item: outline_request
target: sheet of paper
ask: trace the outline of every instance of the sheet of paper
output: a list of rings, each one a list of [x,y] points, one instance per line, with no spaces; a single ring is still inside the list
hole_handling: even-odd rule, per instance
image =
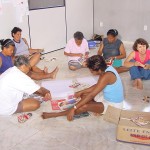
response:
[[[73,89],[69,87],[72,83],[72,80],[56,80],[54,81],[44,81],[42,82],[42,86],[48,89],[49,90],[50,90],[52,97],[52,98],[59,97],[67,97],[69,95],[74,93]]]
[[[78,82],[87,84],[91,86],[97,83],[97,82],[99,78],[99,76],[89,76],[91,77],[78,78],[77,79]]]
[[[48,89],[49,90],[50,90],[52,97],[52,98],[59,97],[57,98],[61,97],[59,98],[63,97],[67,97],[69,95],[73,94],[75,90],[73,88],[69,87],[69,86],[73,84],[73,80],[56,80],[54,81],[44,81],[42,82],[42,86]],[[77,81],[81,83],[90,85],[91,86],[97,83],[98,79],[98,76],[90,76],[92,77],[77,78]]]

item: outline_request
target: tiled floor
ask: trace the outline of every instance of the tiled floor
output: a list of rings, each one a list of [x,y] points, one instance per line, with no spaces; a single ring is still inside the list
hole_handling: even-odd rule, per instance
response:
[[[119,149],[126,150],[149,150],[150,147],[141,145],[132,144],[117,142],[116,139],[116,125],[103,121],[103,117],[98,117],[92,116],[73,121],[74,122],[68,122],[65,117],[54,118],[45,120],[42,120],[40,116],[43,111],[51,111],[50,103],[48,102],[42,104],[40,109],[34,112],[33,113],[33,117],[23,124],[19,124],[17,121],[17,114],[10,117],[0,117],[0,149],[3,150],[56,150],[121,150]],[[142,91],[136,90],[131,87],[130,77],[128,72],[121,74],[125,90],[126,97],[125,104],[125,108],[128,109],[150,112],[150,104],[146,104],[142,102],[143,95],[149,95],[149,89],[150,81],[144,81],[144,90]],[[52,71],[57,65],[60,69],[56,79],[70,79],[80,77],[89,76],[91,75],[88,69],[82,69],[75,72],[68,70],[67,65],[67,58],[63,54],[63,50],[45,55],[48,60],[56,56],[57,60],[55,61],[47,62],[43,59],[39,64],[40,67],[48,66]],[[91,55],[96,54],[97,50],[91,50]],[[132,45],[126,45],[128,53]]]

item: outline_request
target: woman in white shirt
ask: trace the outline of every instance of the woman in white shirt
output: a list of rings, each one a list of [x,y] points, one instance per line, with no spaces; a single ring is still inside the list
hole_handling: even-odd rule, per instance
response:
[[[40,102],[33,98],[31,98],[23,99],[23,96],[25,93],[30,95],[31,94],[35,93],[40,95],[44,97],[45,100],[47,100],[51,99],[51,96],[50,91],[36,84],[30,77],[26,75],[30,70],[31,66],[30,68],[29,60],[24,56],[18,56],[15,60],[14,64],[15,66],[8,69],[0,76],[0,96],[1,94],[0,103],[0,115],[10,115],[16,113],[24,112],[33,111],[39,108],[40,106]]]

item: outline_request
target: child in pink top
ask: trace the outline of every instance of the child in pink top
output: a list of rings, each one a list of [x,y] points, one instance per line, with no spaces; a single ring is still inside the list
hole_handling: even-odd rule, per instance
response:
[[[134,51],[130,53],[130,54],[125,61],[124,66],[125,64],[125,66],[130,68],[130,72],[131,78],[133,81],[134,79],[133,86],[139,89],[143,89],[143,85],[142,80],[149,80],[150,78],[150,50],[148,50],[148,48],[149,46],[147,41],[141,38],[140,38],[136,40],[133,46],[133,49]]]
[[[69,64],[69,69],[74,70],[76,70],[86,66],[86,62],[85,62],[88,57],[89,52],[88,43],[84,37],[83,33],[79,32],[75,32],[77,33],[74,33],[74,38],[73,38],[70,40],[68,42],[64,52],[64,55],[68,56],[68,61],[69,59],[68,66]]]

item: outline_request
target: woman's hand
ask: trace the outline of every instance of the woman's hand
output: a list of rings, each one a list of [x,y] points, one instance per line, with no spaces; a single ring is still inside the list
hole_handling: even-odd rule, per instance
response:
[[[43,99],[45,101],[51,100],[52,98],[51,99],[51,94],[50,93],[46,93]]]
[[[40,52],[44,52],[44,49],[37,49],[37,52],[42,53]]]
[[[134,61],[134,66],[139,66],[144,68],[144,65],[137,61],[135,63]]]
[[[80,98],[82,94],[82,92],[78,91],[80,92],[76,92],[74,95],[75,98]]]
[[[82,53],[79,53],[74,55],[76,55],[76,57],[81,57],[82,59],[83,55]]]
[[[150,65],[149,64],[145,64],[143,68],[147,70],[148,69],[150,69]]]
[[[75,109],[74,108],[70,109],[70,110],[67,115],[67,119],[68,121],[72,121],[75,113]]]
[[[117,58],[114,56],[108,58],[109,60],[113,60]]]

